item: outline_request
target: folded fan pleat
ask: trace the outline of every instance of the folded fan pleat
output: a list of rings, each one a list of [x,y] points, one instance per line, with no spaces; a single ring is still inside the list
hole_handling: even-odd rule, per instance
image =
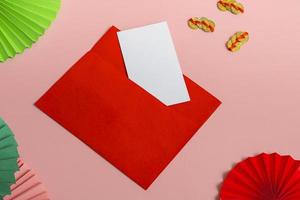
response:
[[[16,173],[16,182],[15,184],[11,186],[11,195],[6,196],[5,195],[4,200],[46,200],[50,199],[48,193],[43,185],[35,173],[21,160],[19,160],[18,163],[20,169],[21,170]]]
[[[9,127],[6,125],[4,121],[0,118],[0,200],[2,200],[5,195],[10,194],[11,194],[10,186],[16,182],[15,176],[15,172],[20,169],[19,168],[17,162],[18,157],[19,159],[19,154],[17,148],[18,146],[13,134]]]
[[[257,156],[248,158],[245,160],[237,164],[228,174],[222,185],[220,193],[220,199],[223,200],[295,200],[300,200],[300,162],[294,159],[290,156],[282,156],[276,153],[268,154],[263,153]]]
[[[51,23],[55,18],[58,11],[60,7],[60,0],[1,0],[0,3],[0,61],[2,62],[8,59],[14,57],[18,53],[22,53],[26,48],[30,48],[34,42],[38,40],[40,36],[44,34],[45,30],[49,27]]]

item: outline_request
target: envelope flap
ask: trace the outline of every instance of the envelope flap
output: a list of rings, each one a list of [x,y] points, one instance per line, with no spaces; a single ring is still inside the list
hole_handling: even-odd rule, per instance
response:
[[[96,54],[106,61],[112,63],[119,71],[120,69],[125,76],[126,74],[126,70],[125,66],[120,47],[117,35],[117,32],[120,31],[119,29],[114,26],[112,26],[106,33],[94,46],[90,51]]]

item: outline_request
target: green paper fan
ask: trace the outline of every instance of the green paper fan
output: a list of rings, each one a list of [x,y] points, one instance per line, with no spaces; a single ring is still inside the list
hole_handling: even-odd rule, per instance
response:
[[[60,7],[60,0],[0,0],[0,61],[2,62],[10,58],[14,57],[17,53],[21,53],[27,48],[31,47],[45,31],[49,27],[51,23],[55,18],[58,11]]]
[[[17,148],[17,143],[12,132],[2,119],[0,117],[0,200],[2,200],[5,195],[11,194],[10,186],[16,182],[15,176],[15,172],[19,170],[18,163],[19,154]]]

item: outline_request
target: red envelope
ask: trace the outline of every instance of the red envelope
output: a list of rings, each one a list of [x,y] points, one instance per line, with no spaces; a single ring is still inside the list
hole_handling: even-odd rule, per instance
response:
[[[217,108],[220,104],[220,101],[186,77],[184,77],[189,93],[191,101],[171,106],[166,106],[146,91],[130,80],[127,76],[117,36],[118,28],[112,27],[86,55],[82,58],[36,102],[36,106],[89,146],[96,152],[146,190],[163,170]]]

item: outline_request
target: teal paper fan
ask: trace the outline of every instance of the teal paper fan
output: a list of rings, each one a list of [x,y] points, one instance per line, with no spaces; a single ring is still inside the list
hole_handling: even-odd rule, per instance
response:
[[[0,200],[2,200],[5,195],[11,194],[10,186],[16,182],[15,176],[15,172],[19,170],[18,163],[19,154],[17,149],[17,145],[18,146],[13,134],[9,128],[1,118],[0,119]]]
[[[60,0],[0,0],[0,61],[3,62],[9,58],[14,57],[17,53],[21,53],[27,48],[31,47],[45,31],[49,27],[51,23],[55,18],[58,11],[60,7]]]

